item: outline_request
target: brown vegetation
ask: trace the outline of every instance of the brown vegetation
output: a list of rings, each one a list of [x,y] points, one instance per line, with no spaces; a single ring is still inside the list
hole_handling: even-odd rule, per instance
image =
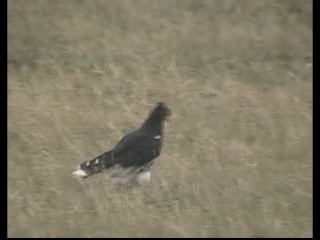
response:
[[[312,237],[312,16],[312,1],[296,1],[216,1],[212,0],[106,1],[25,1],[13,0],[8,2],[8,113],[8,233],[10,237]],[[153,169],[153,182],[149,188],[119,188],[111,184],[100,174],[84,181],[73,177],[71,173],[78,164],[108,150],[121,136],[139,125],[156,101],[166,101],[173,113],[166,127],[164,148]]]

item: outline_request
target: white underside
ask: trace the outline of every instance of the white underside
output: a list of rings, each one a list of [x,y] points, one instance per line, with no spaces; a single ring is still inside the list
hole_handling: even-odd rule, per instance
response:
[[[150,171],[148,171],[140,172],[141,168],[133,168],[135,167],[123,168],[117,164],[116,166],[106,171],[107,176],[110,178],[113,183],[121,184],[125,185],[135,181],[141,186],[146,184],[146,183],[150,182],[151,176],[151,175]]]
[[[113,183],[119,184],[123,184],[125,185],[135,181],[141,186],[143,186],[151,182],[151,175],[150,171],[146,171],[140,172],[141,168],[133,168],[135,167],[124,168],[119,165],[115,165],[115,166],[104,171],[108,177],[109,178],[110,178]],[[79,165],[78,168],[72,173],[75,175],[81,177],[86,177],[88,176],[85,171],[81,170]]]
[[[146,171],[148,172],[143,172],[138,174],[136,178],[137,183],[141,186],[143,186],[150,183],[151,179],[151,175],[150,171]]]

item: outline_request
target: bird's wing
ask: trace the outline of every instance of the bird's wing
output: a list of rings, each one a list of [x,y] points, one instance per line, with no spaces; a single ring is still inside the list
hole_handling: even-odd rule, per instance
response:
[[[148,163],[155,158],[160,154],[162,144],[161,140],[156,139],[152,136],[147,134],[141,134],[138,132],[133,132],[123,137],[119,142],[112,151],[113,155],[113,160],[114,164],[119,163],[124,167],[137,166],[141,166]]]

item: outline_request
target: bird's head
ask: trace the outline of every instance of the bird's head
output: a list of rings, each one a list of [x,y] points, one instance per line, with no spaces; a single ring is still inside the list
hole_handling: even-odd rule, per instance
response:
[[[169,107],[168,107],[166,103],[162,102],[158,102],[156,105],[156,106],[153,111],[153,113],[154,113],[158,115],[160,115],[160,117],[164,120],[165,120],[171,115],[171,111]]]
[[[156,131],[158,135],[159,133],[159,126],[161,131],[161,128],[162,130],[164,124],[164,120],[167,120],[167,116],[168,118],[171,114],[171,111],[167,105],[163,102],[158,102],[151,112],[150,112],[149,116],[146,120],[142,125],[141,127],[144,129],[148,129],[149,133],[151,131]]]

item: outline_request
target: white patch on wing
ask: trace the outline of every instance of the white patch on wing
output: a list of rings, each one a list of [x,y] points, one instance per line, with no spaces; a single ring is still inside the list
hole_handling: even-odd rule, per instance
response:
[[[99,162],[99,158],[95,160],[95,164],[98,164]]]
[[[157,135],[153,138],[157,140],[158,140],[162,138],[162,136],[161,135]]]

